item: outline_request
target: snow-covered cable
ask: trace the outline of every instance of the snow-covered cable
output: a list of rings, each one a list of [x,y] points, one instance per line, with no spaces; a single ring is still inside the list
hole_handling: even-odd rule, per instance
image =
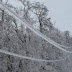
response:
[[[70,54],[64,58],[59,60],[47,60],[34,58],[29,57],[18,54],[10,52],[3,50],[0,49],[0,53],[2,53],[13,56],[18,57],[24,59],[26,59],[39,62],[57,62],[62,61],[66,59],[70,56]]]
[[[32,26],[32,25],[27,22],[23,19],[22,19],[15,13],[11,10],[5,5],[1,2],[0,3],[3,7],[4,8],[10,13],[14,16],[13,17],[17,18],[16,19],[20,20],[22,24],[25,24],[28,28],[39,36],[43,38],[45,40],[59,49],[63,51],[68,53],[72,53],[72,52],[68,51],[67,50],[62,48],[61,45],[50,39],[50,38],[43,34]]]

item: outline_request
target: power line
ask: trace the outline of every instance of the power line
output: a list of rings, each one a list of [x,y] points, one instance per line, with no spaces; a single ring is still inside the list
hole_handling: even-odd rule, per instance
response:
[[[62,61],[66,59],[70,56],[70,54],[64,58],[59,60],[47,60],[34,58],[29,57],[18,54],[10,52],[3,50],[0,49],[0,52],[5,54],[17,57],[24,59],[26,59],[39,62],[57,62]]]
[[[62,45],[59,44],[49,38],[34,28],[24,20],[21,19],[17,14],[12,11],[5,5],[1,2],[0,2],[3,7],[9,12],[13,15],[13,17],[17,18],[19,20],[24,24],[31,30],[39,36],[43,38],[45,40],[59,49],[63,51],[71,54],[72,52],[68,51],[67,50],[62,48]],[[60,61],[66,59],[68,56],[69,58],[69,54],[66,58],[58,60],[47,60],[37,59],[33,58],[20,55],[8,52],[0,50],[0,52],[10,55],[12,55],[18,57],[32,60],[39,61],[43,61],[47,62],[45,61],[51,62]],[[64,47],[65,47],[65,46],[64,45]]]
[[[14,16],[12,17],[14,17],[21,21],[21,23],[26,25],[28,28],[39,36],[43,38],[45,40],[59,49],[63,51],[68,53],[72,53],[72,52],[68,51],[67,50],[62,48],[62,45],[61,45],[50,39],[50,38],[43,34],[32,26],[27,22],[23,19],[22,19],[15,13],[11,10],[5,5],[1,2],[0,1],[1,4],[4,8],[5,9],[10,13]]]

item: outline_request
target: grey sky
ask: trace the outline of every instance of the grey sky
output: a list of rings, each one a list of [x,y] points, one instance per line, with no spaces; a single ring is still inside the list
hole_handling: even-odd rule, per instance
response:
[[[49,14],[52,19],[53,23],[55,20],[56,22],[55,26],[61,30],[64,31],[65,30],[69,30],[71,33],[72,35],[72,0],[35,0],[41,2],[41,3],[45,2],[43,3],[48,7],[49,11]],[[36,1],[34,0],[29,0],[32,1]]]
[[[51,17],[52,21],[52,22],[56,21],[55,26],[61,30],[63,31],[68,30],[71,32],[72,35],[72,0],[36,0],[37,1],[41,3],[43,3],[48,7],[49,11],[49,16]],[[16,2],[13,1],[15,0],[10,0],[12,4],[15,4],[15,2],[17,7],[18,5],[18,3]],[[29,1],[34,2],[35,0],[31,0]],[[4,1],[5,1],[6,0],[4,0]],[[20,4],[19,5],[20,7]]]

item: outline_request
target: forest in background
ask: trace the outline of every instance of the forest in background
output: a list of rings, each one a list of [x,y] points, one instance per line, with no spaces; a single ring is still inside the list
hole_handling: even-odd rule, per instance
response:
[[[58,49],[54,46],[47,42],[43,39],[37,35],[24,25],[21,23],[7,12],[1,8],[0,9],[0,49],[15,53],[30,57],[39,58],[37,59],[54,60],[61,59],[67,56],[68,54],[69,53],[65,53],[65,52]],[[16,13],[23,19],[24,19],[35,28],[45,35],[53,40],[58,43],[65,46],[72,47],[72,37],[70,35],[68,30],[63,32],[62,32],[56,28],[55,28],[53,23],[51,22],[51,18],[48,17],[49,10],[48,9],[45,5],[38,3],[40,2],[30,3],[30,1],[21,0],[17,0],[19,1],[23,4],[23,8],[17,8],[7,2],[9,1],[7,0],[8,1],[4,4],[6,5],[12,10]],[[0,72],[70,72],[72,71],[71,67],[72,69],[72,58],[71,56],[68,58],[62,61],[56,62],[51,62],[53,63],[48,62],[44,63],[42,62],[38,62],[25,59],[22,59],[12,56],[1,53],[0,54]],[[71,52],[71,49],[70,50]]]

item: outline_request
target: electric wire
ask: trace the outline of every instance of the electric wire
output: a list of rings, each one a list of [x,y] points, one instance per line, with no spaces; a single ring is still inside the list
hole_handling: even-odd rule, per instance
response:
[[[53,45],[57,48],[65,52],[70,53],[68,56],[62,59],[58,60],[47,60],[37,59],[33,58],[20,55],[9,52],[1,50],[0,51],[1,52],[6,54],[11,55],[18,57],[32,60],[39,61],[43,61],[47,62],[45,61],[51,62],[60,61],[65,59],[71,55],[72,51],[68,51],[68,50],[62,48],[62,45],[59,44],[52,40],[48,37],[43,34],[39,31],[36,29],[32,27],[34,26],[32,26],[27,22],[23,19],[20,18],[17,14],[12,11],[5,5],[1,2],[0,3],[3,7],[5,9],[10,13],[14,16],[12,17],[14,17],[21,21],[21,23],[25,25],[31,30],[39,36],[41,37],[48,42]],[[64,45],[64,47],[65,47],[65,46]]]

